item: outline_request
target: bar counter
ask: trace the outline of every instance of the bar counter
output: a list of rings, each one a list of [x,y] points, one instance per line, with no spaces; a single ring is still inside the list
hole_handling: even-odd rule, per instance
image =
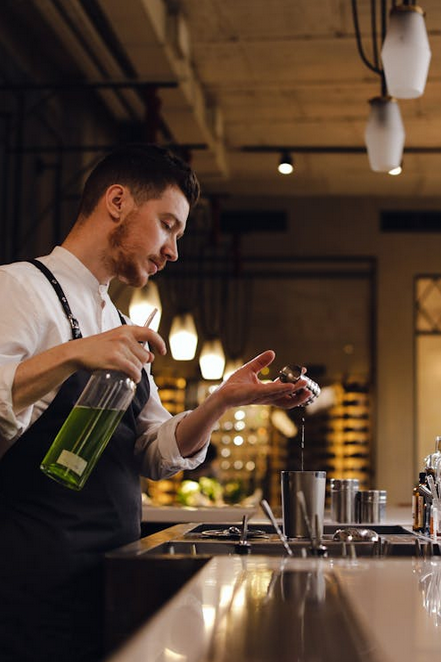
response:
[[[397,558],[296,558],[281,556],[216,556],[209,558],[177,556],[173,559],[156,559],[165,565],[145,567],[145,573],[156,573],[156,586],[161,587],[161,571],[164,582],[179,570],[181,562],[184,575],[179,590],[130,637],[126,643],[108,658],[109,662],[266,662],[358,662],[427,662],[438,659],[441,649],[441,549],[436,542],[432,547],[434,556]],[[149,547],[168,535],[165,531],[127,547],[118,556],[136,555],[138,561]]]
[[[404,662],[425,662],[439,658],[441,644],[441,556],[436,559],[334,560],[231,556],[213,558],[154,616],[111,658],[111,662],[249,662],[335,661]]]

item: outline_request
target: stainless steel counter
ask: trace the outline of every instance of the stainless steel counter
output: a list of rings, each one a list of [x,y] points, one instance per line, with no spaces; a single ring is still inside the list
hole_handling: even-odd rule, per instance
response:
[[[113,658],[111,662],[320,662],[346,661],[387,662],[427,662],[439,658],[441,646],[441,559],[387,559],[383,560],[303,559],[239,556],[223,557],[212,558]]]
[[[219,550],[225,541],[207,540],[215,556],[211,559],[199,540],[209,525],[188,523],[175,526],[112,553],[109,560],[118,563],[130,559],[144,568],[145,576],[159,568],[170,575],[172,567],[179,577],[181,564],[192,560],[200,564],[188,570],[187,583],[154,615],[145,623],[121,650],[109,658],[109,662],[271,662],[398,662],[431,662],[438,657],[441,649],[441,547],[422,537],[415,546],[408,524],[398,536],[393,533],[396,524],[386,536],[389,553],[386,557],[379,556],[364,543],[358,543],[357,558],[333,556],[331,545],[329,558],[296,558],[284,556],[279,542],[271,536],[263,541],[252,541],[252,554],[240,556],[228,547],[226,556]],[[408,537],[406,557],[394,556]],[[407,512],[398,520],[403,525],[407,520]],[[199,555],[198,544],[206,553],[205,557]],[[158,576],[157,586],[167,578]],[[149,567],[152,561],[163,565]],[[142,594],[141,582],[136,591]],[[127,598],[132,589],[127,585]],[[268,547],[268,553],[260,554]]]

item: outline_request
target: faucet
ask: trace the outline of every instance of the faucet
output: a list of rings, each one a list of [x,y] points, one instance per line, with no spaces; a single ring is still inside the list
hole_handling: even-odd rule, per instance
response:
[[[235,546],[235,553],[240,554],[251,554],[251,543],[247,540],[248,532],[248,515],[244,515],[242,521],[242,525],[240,538],[239,542]]]

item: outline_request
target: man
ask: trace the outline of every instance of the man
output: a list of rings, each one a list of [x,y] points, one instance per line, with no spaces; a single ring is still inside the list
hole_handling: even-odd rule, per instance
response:
[[[155,352],[166,353],[165,341],[151,329],[135,326],[122,319],[106,292],[112,278],[140,288],[169,261],[178,260],[177,243],[185,231],[188,214],[199,196],[199,185],[193,172],[185,163],[162,148],[151,145],[131,145],[117,150],[102,160],[86,181],[77,220],[63,244],[36,262],[20,262],[0,268],[0,546],[0,657],[1,661],[66,662],[71,660],[90,662],[100,659],[102,586],[101,565],[104,552],[139,538],[140,514],[139,474],[156,479],[198,466],[204,459],[213,424],[230,407],[253,403],[272,404],[287,408],[302,404],[311,396],[302,379],[295,384],[261,383],[257,373],[274,360],[274,353],[268,350],[245,365],[194,410],[172,417],[162,408],[150,370]],[[42,459],[82,390],[92,370],[112,369],[124,372],[138,384],[134,400],[81,492],[74,492],[49,479],[38,469]]]

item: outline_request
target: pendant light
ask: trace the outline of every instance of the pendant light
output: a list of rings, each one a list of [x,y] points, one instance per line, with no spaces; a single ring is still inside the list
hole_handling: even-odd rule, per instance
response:
[[[392,98],[387,95],[370,99],[370,112],[365,133],[365,139],[370,166],[373,171],[388,173],[392,170],[401,166],[405,137],[405,132],[398,103]]]
[[[382,49],[381,54],[388,91],[391,95],[399,99],[410,99],[419,97],[424,93],[431,57],[431,52],[425,24],[424,12],[420,7],[412,4],[394,6],[391,10],[389,23]]]
[[[155,331],[158,331],[162,310],[159,292],[157,285],[152,282],[148,282],[143,288],[135,289],[133,293],[129,307],[129,315],[132,321],[139,326],[143,326],[147,318],[153,309],[157,307],[158,311],[149,327]]]
[[[220,380],[223,374],[225,365],[225,357],[221,342],[219,339],[212,339],[210,340],[206,340],[202,348],[199,360],[200,369],[203,378],[207,380]]]
[[[169,338],[171,353],[175,360],[192,360],[195,356],[198,339],[196,328],[193,316],[190,312],[177,314],[173,320],[171,326]]]
[[[425,27],[423,11],[410,0],[404,0],[405,4],[397,6],[393,0],[390,15],[389,27],[387,23],[386,0],[380,0],[380,20],[377,19],[377,2],[371,2],[370,8],[372,52],[372,59],[368,58],[362,42],[362,32],[359,21],[358,0],[352,0],[352,13],[357,46],[360,57],[364,64],[381,78],[381,95],[370,100],[370,114],[365,133],[365,137],[370,165],[373,171],[389,173],[393,175],[400,174],[404,147],[405,133],[400,111],[396,99],[415,98],[423,93],[431,55]]]

